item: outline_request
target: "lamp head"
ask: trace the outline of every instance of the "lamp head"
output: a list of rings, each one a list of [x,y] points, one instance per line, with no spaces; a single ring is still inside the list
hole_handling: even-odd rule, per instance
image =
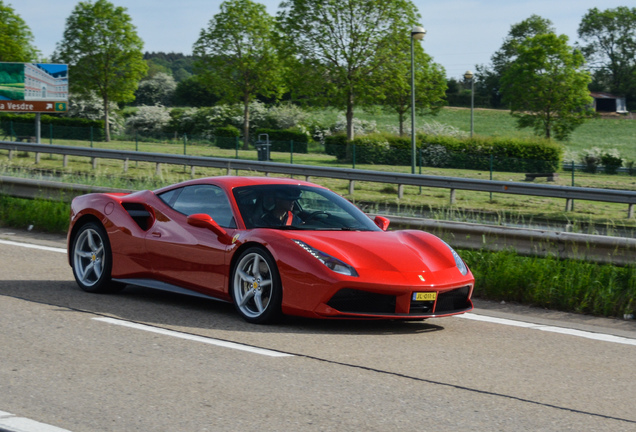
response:
[[[426,30],[422,27],[418,26],[414,26],[411,32],[411,37],[416,40],[422,40],[426,34]]]

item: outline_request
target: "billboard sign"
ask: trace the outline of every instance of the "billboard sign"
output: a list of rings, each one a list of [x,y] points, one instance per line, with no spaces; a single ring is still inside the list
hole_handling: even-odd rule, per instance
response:
[[[68,65],[62,64],[30,63],[6,63],[0,62],[0,112],[31,112],[36,113],[40,112],[53,113],[67,111],[68,103]]]

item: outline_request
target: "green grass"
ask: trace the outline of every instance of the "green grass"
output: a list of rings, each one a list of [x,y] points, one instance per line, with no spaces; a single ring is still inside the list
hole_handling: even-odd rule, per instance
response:
[[[40,231],[53,232],[66,232],[69,224],[70,204],[56,201],[51,201],[40,199],[30,200],[0,195],[0,221],[3,226],[7,226],[24,229],[33,228]]]
[[[555,258],[523,257],[511,251],[504,251],[495,253],[482,251],[461,251],[461,256],[466,260],[476,279],[475,296],[484,299],[521,303],[551,309],[603,316],[621,317],[625,314],[633,314],[636,307],[636,266],[623,267],[572,260],[560,260]]]
[[[613,116],[591,119],[575,130],[569,141],[562,143],[567,152],[577,153],[596,146],[602,149],[617,149],[624,158],[636,162],[636,114],[631,113],[626,116]],[[531,137],[532,133],[530,129],[517,130],[516,121],[506,110],[474,109],[474,133],[478,135],[491,136],[502,136]],[[416,120],[416,126],[432,121],[449,125],[466,132],[470,132],[470,109],[446,107],[437,116],[419,116]],[[363,120],[375,120],[380,130],[391,130],[398,128],[398,120],[396,115],[375,112],[369,113],[362,110],[355,115]]]
[[[356,202],[399,208],[400,212],[416,215],[424,213],[430,217],[472,221],[485,221],[529,225],[536,221],[553,220],[594,232],[594,225],[601,224],[611,230],[617,227],[636,228],[636,221],[627,218],[627,205],[576,201],[573,212],[565,212],[565,200],[549,198],[494,194],[464,191],[456,191],[456,204],[450,205],[450,192],[445,189],[406,187],[403,198],[398,199],[397,186],[370,182],[356,182],[354,194],[349,195],[349,181],[313,177],[313,181],[328,187]],[[7,152],[0,152],[0,174],[30,177],[36,175],[54,175],[56,179],[69,182],[97,184],[105,186],[134,189],[145,188],[151,189],[184,180],[190,179],[190,167],[163,164],[160,174],[156,176],[154,164],[142,162],[130,162],[125,174],[122,161],[102,159],[98,161],[98,170],[93,169],[89,158],[69,157],[68,168],[62,168],[62,156],[42,154],[40,164],[35,164],[34,153],[17,152],[10,161]],[[636,176],[595,174],[587,174],[576,170],[573,182],[571,172],[562,172],[557,180],[550,184],[629,190],[636,190]],[[178,141],[172,143],[126,142],[94,143],[95,147],[135,151],[183,154],[183,144]],[[319,153],[293,154],[293,164],[351,168],[352,165],[339,163],[331,156]],[[421,173],[429,175],[483,179],[489,179],[491,174],[487,171],[429,168],[424,167]],[[234,158],[237,152],[192,142],[185,148],[188,155]],[[407,173],[411,167],[401,166],[355,165],[360,169]],[[526,177],[521,173],[493,172],[492,179],[503,181],[522,181]],[[205,169],[196,167],[195,177],[225,175],[226,171],[221,169]],[[271,157],[274,162],[289,163],[292,158],[290,154],[273,152]],[[257,159],[255,150],[239,150],[239,159]],[[54,144],[87,146],[91,144],[81,141],[55,140]],[[238,172],[242,175],[263,175],[262,173]],[[534,183],[547,183],[544,179]]]

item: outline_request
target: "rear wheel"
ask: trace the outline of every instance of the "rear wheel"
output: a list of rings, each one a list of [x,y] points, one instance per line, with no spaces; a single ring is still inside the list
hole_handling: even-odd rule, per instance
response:
[[[125,285],[111,281],[112,259],[112,253],[107,235],[103,227],[97,223],[93,222],[89,222],[81,227],[75,236],[72,245],[72,266],[75,279],[78,284],[84,291],[98,293],[117,292],[124,288]]]
[[[282,289],[278,270],[274,261],[267,251],[257,247],[247,249],[241,254],[234,269],[232,280],[232,293],[236,309],[246,321],[253,323],[270,323],[281,317]]]

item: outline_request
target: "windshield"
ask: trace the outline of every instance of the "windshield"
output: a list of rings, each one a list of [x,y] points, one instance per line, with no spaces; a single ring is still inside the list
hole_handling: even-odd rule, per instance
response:
[[[325,189],[308,186],[284,185],[260,185],[235,188],[233,193],[243,220],[248,229],[257,228],[295,229],[302,230],[349,230],[376,231],[380,230],[369,217],[348,201],[335,193]]]

